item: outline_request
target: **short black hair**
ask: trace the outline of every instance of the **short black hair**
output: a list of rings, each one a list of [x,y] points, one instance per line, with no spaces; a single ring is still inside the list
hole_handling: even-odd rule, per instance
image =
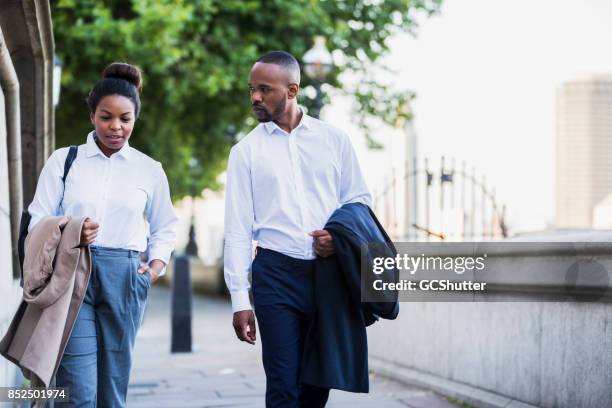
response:
[[[97,82],[92,89],[86,99],[87,104],[91,112],[95,113],[97,107],[102,98],[111,95],[120,95],[128,98],[133,102],[135,110],[135,117],[138,117],[141,108],[140,93],[142,89],[142,72],[139,67],[127,63],[119,62],[113,62],[103,70],[102,79]]]
[[[285,51],[279,50],[269,52],[260,57],[256,62],[266,63],[278,65],[282,67],[290,76],[292,80],[299,84],[300,82],[300,68],[299,64],[297,60],[293,55]]]

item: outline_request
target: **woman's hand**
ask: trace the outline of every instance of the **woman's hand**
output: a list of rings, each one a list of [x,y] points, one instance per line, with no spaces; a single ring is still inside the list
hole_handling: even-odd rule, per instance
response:
[[[92,244],[96,239],[99,227],[99,224],[93,221],[88,217],[84,221],[81,233],[80,246],[86,246]]]
[[[165,266],[164,262],[158,259],[150,261],[149,265],[142,265],[137,271],[142,274],[149,270],[151,278],[151,284],[155,283],[159,277],[159,275]]]

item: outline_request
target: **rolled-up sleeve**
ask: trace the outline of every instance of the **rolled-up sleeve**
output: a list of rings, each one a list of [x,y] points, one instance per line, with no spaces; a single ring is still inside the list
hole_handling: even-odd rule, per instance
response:
[[[340,192],[339,200],[341,205],[354,202],[360,202],[371,207],[372,203],[371,195],[363,177],[355,152],[348,136],[343,134],[341,171]]]
[[[176,229],[178,219],[172,204],[168,181],[162,166],[158,162],[158,173],[157,182],[155,186],[151,197],[148,203],[147,214],[147,220],[149,224],[150,234],[147,251],[148,253],[149,262],[156,259],[161,260],[166,265],[169,263],[172,251],[174,250],[176,239]],[[165,272],[165,268],[160,274],[162,276]]]
[[[252,246],[254,215],[250,167],[245,152],[237,145],[231,149],[228,163],[225,202],[225,222],[224,267],[224,275],[226,283],[230,292],[233,312],[251,309],[249,294],[250,285],[249,276],[252,260]]]

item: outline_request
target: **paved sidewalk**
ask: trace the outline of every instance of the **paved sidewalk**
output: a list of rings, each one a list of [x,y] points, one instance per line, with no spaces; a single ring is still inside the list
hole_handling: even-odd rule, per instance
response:
[[[149,303],[144,322],[137,337],[131,380],[128,395],[128,407],[236,407],[264,407],[265,378],[261,361],[260,344],[251,346],[236,339],[231,326],[231,308],[226,300],[194,296],[193,313],[193,331],[194,353],[170,354],[170,293],[167,288],[155,287],[149,291]],[[451,408],[456,406],[435,394],[372,375],[370,394],[354,394],[332,390],[328,407],[425,408]]]

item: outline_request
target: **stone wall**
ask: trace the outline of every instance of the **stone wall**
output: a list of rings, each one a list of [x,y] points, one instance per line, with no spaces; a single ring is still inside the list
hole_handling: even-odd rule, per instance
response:
[[[513,290],[511,282],[506,292],[498,295],[496,299],[489,295],[487,302],[453,303],[402,302],[397,320],[378,322],[369,329],[369,344],[371,367],[382,374],[434,389],[444,394],[461,399],[477,407],[536,406],[563,408],[612,407],[612,305],[609,296],[596,302],[553,302],[533,301],[538,288],[528,295],[524,284]],[[510,278],[505,281],[512,282],[526,254],[505,253],[497,260],[502,274]],[[546,265],[550,270],[539,271],[542,276],[551,276],[564,270],[554,266],[563,259],[554,253],[529,254],[531,263]],[[602,254],[601,244],[594,244],[597,250],[589,254],[589,245],[585,244],[580,251],[587,257],[592,257],[604,265],[611,265],[612,253]],[[588,233],[568,238],[568,242],[584,242],[589,240]],[[564,291],[565,278],[560,277],[557,290]],[[598,240],[605,238],[609,242],[611,237],[598,236]],[[501,299],[510,301],[492,302]]]

